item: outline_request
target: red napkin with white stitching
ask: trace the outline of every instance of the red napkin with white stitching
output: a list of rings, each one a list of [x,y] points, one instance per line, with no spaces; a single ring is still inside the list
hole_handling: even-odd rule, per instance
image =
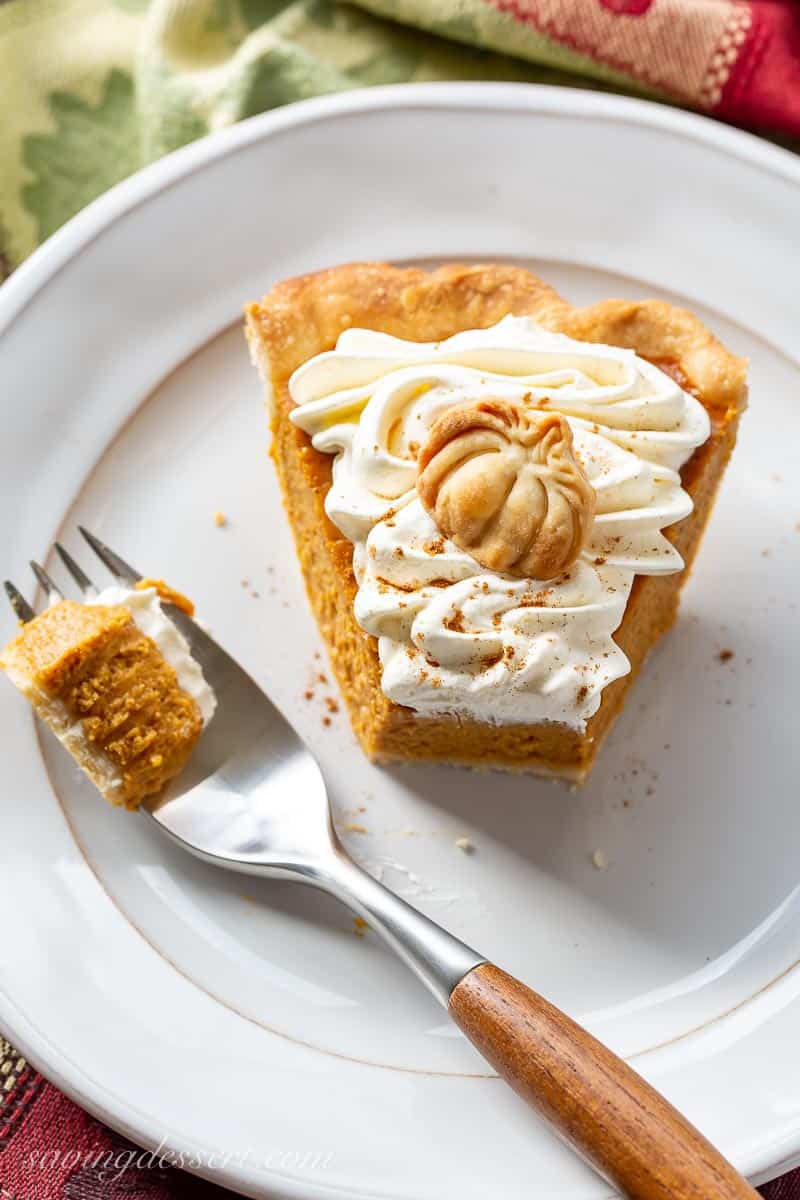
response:
[[[401,0],[354,0],[361,8],[487,49],[501,51],[551,68],[601,81],[611,89],[629,86],[652,96],[669,99],[742,126],[800,136],[800,3],[796,0]]]

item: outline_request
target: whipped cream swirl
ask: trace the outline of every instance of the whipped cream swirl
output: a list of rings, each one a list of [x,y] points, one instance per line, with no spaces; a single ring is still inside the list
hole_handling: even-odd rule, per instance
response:
[[[494,723],[556,721],[580,730],[600,705],[602,689],[631,668],[612,636],[622,620],[634,575],[678,572],[684,563],[660,530],[689,515],[693,503],[680,484],[679,469],[710,434],[709,419],[703,406],[660,370],[626,349],[576,341],[537,326],[531,319],[508,316],[491,329],[466,331],[439,343],[413,343],[364,329],[343,332],[335,349],[305,362],[291,377],[292,420],[311,436],[315,449],[336,455],[325,507],[330,518],[354,546],[353,565],[359,587],[354,610],[359,624],[378,639],[383,689],[392,700],[424,713],[452,713]],[[454,404],[495,397],[563,413],[572,428],[575,453],[597,494],[597,508],[589,539],[579,559],[565,575],[547,582],[493,575],[442,535],[422,506],[415,489],[417,453],[436,417]]]

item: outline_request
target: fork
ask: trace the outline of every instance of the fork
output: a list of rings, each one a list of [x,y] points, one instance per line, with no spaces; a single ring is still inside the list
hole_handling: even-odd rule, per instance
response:
[[[703,1135],[640,1075],[564,1013],[391,892],[349,858],[334,829],[323,776],[308,747],[256,683],[194,620],[174,605],[164,604],[165,611],[187,640],[217,698],[217,710],[182,774],[155,801],[140,809],[152,826],[190,853],[218,867],[254,875],[298,881],[330,893],[368,923],[410,967],[489,1063],[548,1123],[624,1195],[639,1200],[758,1200],[757,1194]],[[80,527],[82,535],[119,585],[134,586],[143,576],[94,535]],[[98,590],[73,557],[57,542],[56,552],[85,599],[96,598]],[[5,587],[17,617],[23,623],[35,618],[35,611],[11,582]],[[30,564],[51,605],[65,598],[53,579],[37,562]]]

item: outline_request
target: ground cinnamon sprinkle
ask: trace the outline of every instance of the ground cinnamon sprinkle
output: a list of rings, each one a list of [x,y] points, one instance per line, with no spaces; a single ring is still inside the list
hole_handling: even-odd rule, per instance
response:
[[[456,609],[452,615],[444,619],[443,623],[445,628],[451,631],[461,633],[465,633],[464,624],[464,614],[460,609]]]
[[[579,689],[577,693],[577,699],[579,703],[583,702],[586,698],[589,690],[587,685],[582,685]]]
[[[519,598],[517,603],[517,607],[539,607],[546,606],[547,597],[552,594],[553,588],[545,588],[534,594],[526,593]]]
[[[334,714],[339,712],[339,705],[337,701],[332,697],[325,697],[325,703],[329,713]]]
[[[731,660],[734,656],[734,651],[730,649],[725,648],[720,650],[717,656],[718,660],[723,663]]]

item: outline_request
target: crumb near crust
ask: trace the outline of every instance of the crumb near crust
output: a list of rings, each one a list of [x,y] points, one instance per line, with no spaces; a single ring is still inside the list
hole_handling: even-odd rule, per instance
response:
[[[169,585],[162,579],[146,577],[139,580],[135,585],[135,590],[154,589],[161,601],[171,604],[185,612],[188,616],[193,617],[195,613],[195,605],[189,598]]]

